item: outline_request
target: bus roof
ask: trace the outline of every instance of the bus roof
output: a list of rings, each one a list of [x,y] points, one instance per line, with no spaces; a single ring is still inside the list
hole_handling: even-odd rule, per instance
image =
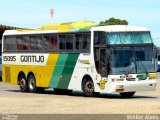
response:
[[[71,22],[63,23],[51,24],[47,24],[43,26],[40,28],[37,29],[40,30],[58,30],[60,32],[74,32],[75,31],[76,32],[82,30],[86,30],[84,29],[89,30],[91,30],[86,28],[90,28],[96,25],[96,23],[94,22],[84,21],[86,22]]]
[[[149,29],[144,27],[135,26],[125,25],[116,25],[100,26],[96,25],[96,23],[94,22],[72,22],[68,23],[63,23],[51,24],[47,24],[37,29],[33,30],[27,30],[23,29],[15,30],[6,30],[3,35],[15,35],[20,34],[18,35],[33,34],[39,34],[52,33],[56,33],[73,32],[82,32],[97,31],[114,32],[130,32],[134,31],[132,32],[141,31],[149,31]]]
[[[14,30],[6,30],[4,33],[4,35],[12,35],[10,34],[14,35],[19,34],[21,35],[26,34],[36,34],[51,33],[56,33],[71,32],[89,32],[90,30],[93,26],[97,26],[95,22],[70,22],[66,23],[61,23],[51,24],[47,24],[37,29],[33,30],[22,29]]]

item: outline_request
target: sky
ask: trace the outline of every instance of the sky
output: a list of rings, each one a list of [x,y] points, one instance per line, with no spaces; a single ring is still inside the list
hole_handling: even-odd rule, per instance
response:
[[[0,24],[13,26],[17,27],[32,28],[38,28],[44,25],[45,24],[52,23],[80,21],[93,21],[97,23],[108,19],[112,17],[123,19],[127,20],[129,23],[129,25],[133,25],[146,27],[150,29],[151,30],[151,34],[154,42],[157,46],[160,46],[160,0],[0,0]],[[51,18],[50,11],[51,7],[55,10],[53,18]]]

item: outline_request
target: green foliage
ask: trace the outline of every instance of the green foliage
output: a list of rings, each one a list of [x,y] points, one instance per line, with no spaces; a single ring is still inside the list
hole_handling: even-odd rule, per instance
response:
[[[113,17],[111,18],[107,19],[109,20],[102,21],[98,24],[101,26],[108,25],[128,25],[128,22],[125,20],[117,19]]]

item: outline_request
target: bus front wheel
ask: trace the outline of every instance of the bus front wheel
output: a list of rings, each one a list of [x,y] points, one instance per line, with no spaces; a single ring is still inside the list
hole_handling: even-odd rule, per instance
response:
[[[21,75],[19,78],[19,85],[21,92],[28,92],[28,86],[27,81],[24,75]]]
[[[37,91],[36,82],[34,75],[30,75],[28,78],[28,89],[30,93],[35,93]]]
[[[129,98],[133,96],[135,93],[136,92],[123,92],[125,93],[120,93],[121,96],[125,98]]]
[[[92,80],[90,79],[88,79],[84,78],[82,85],[83,92],[84,96],[89,97],[93,97],[94,95],[94,85]]]

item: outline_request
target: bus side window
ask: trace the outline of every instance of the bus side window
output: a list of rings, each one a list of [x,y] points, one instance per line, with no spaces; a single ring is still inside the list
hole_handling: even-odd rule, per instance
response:
[[[32,50],[36,50],[36,43],[37,45],[36,40],[36,36],[30,36],[30,49]]]
[[[106,36],[106,32],[99,31],[101,32],[94,32],[94,45],[105,44],[106,44],[107,40]]]
[[[29,48],[29,38],[30,37],[26,36],[24,37],[23,38],[23,50],[28,50]]]
[[[17,50],[22,50],[23,48],[22,41],[22,37],[17,37]]]
[[[90,37],[91,39],[90,34],[83,34],[83,49],[85,50],[89,50],[90,48]]]
[[[66,35],[66,49],[68,50],[72,50],[73,48],[73,43],[74,39],[73,35]]]
[[[21,36],[17,37],[17,50],[28,50],[29,46],[29,37],[26,36],[20,37]]]
[[[78,50],[82,49],[83,41],[82,34],[76,34],[75,37],[75,49]]]
[[[37,36],[36,41],[36,50],[43,50],[43,43],[42,36]]]
[[[99,32],[94,32],[94,45],[95,45],[99,44],[98,33]]]
[[[51,38],[50,49],[55,51],[56,49],[57,51],[57,36],[51,36]]]
[[[65,50],[65,43],[66,43],[65,39],[65,35],[59,35],[59,49],[61,50]]]
[[[44,48],[46,51],[50,51],[50,36],[44,36],[43,40],[44,38]]]
[[[10,51],[15,50],[16,37],[6,37],[4,40],[4,47],[5,45],[4,50],[5,51]]]

